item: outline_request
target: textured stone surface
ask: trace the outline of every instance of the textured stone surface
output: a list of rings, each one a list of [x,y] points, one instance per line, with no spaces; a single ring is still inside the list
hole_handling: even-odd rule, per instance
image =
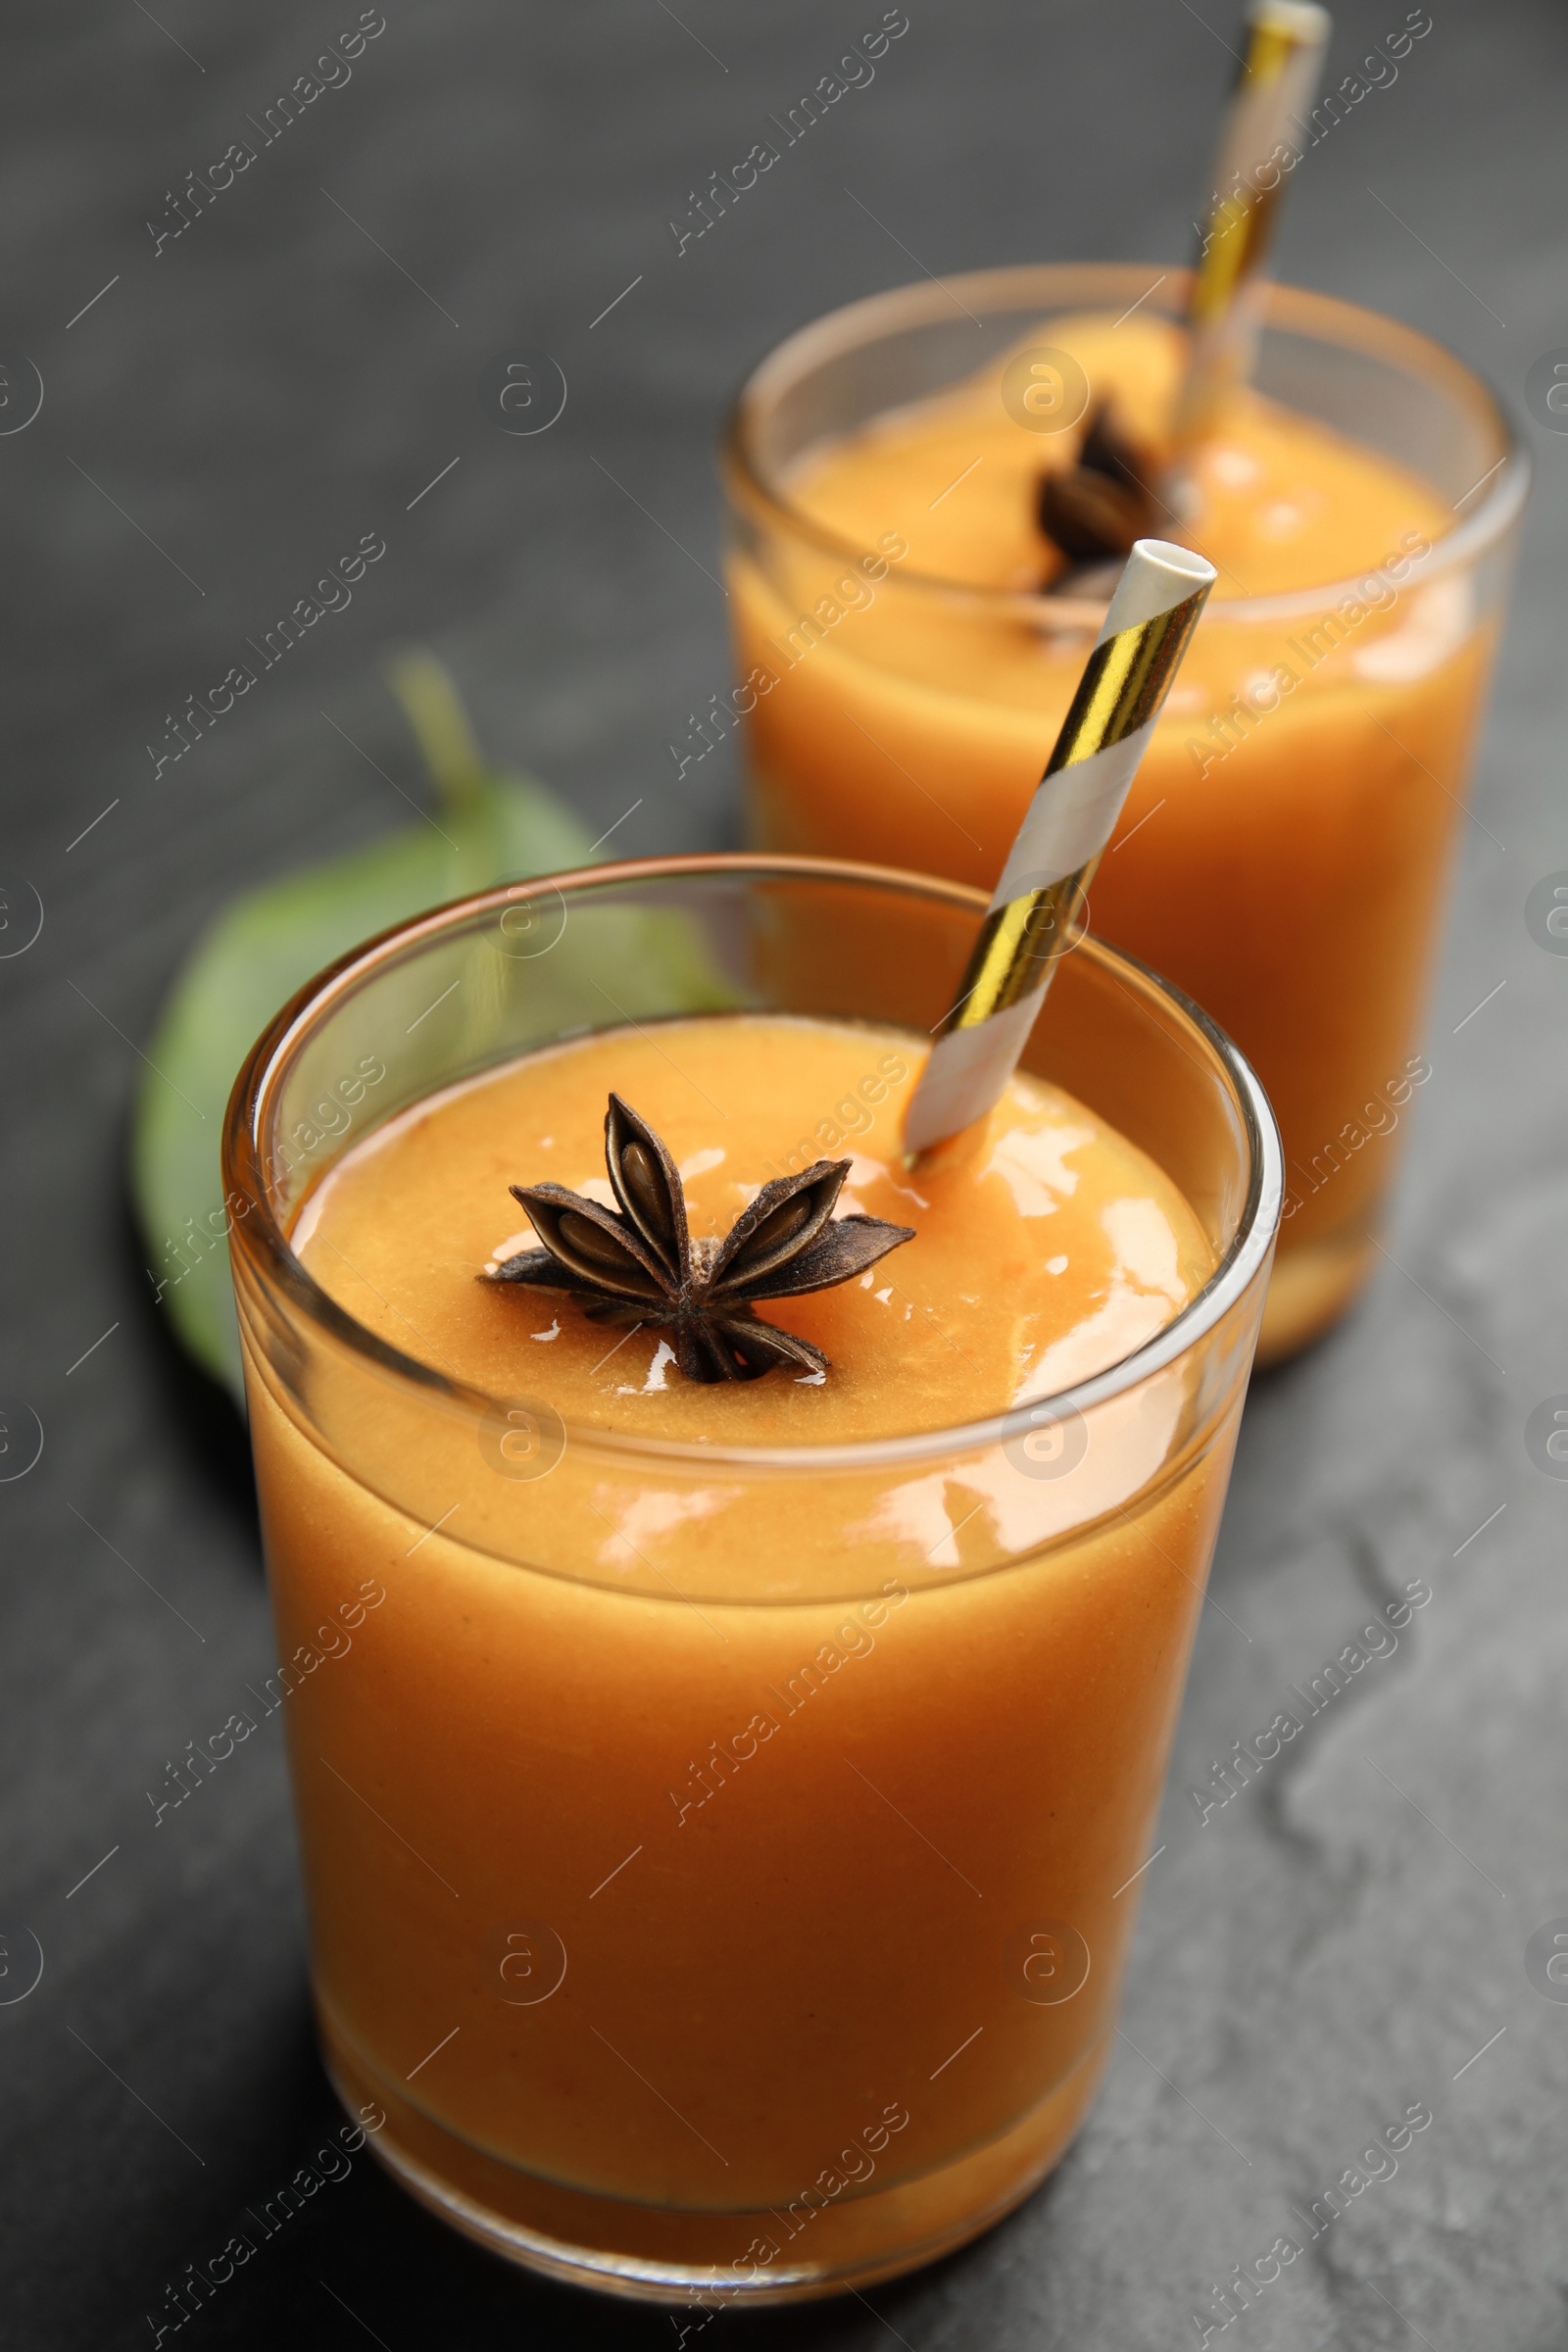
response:
[[[144,1791],[271,1661],[255,1533],[234,1432],[164,1348],[122,1214],[120,1160],[139,1044],[193,929],[239,884],[397,823],[416,773],[376,673],[387,641],[417,634],[453,661],[490,740],[560,785],[628,851],[729,842],[736,822],[725,753],[674,780],[665,743],[727,675],[710,452],[726,394],[749,361],[802,318],[926,269],[1083,254],[1183,258],[1234,12],[1146,0],[922,6],[876,74],[681,259],[665,225],[701,171],[733,160],[881,12],[685,0],[680,21],[654,0],[525,11],[491,0],[388,7],[386,33],[182,238],[155,258],[143,219],[302,72],[353,8],[90,5],[13,10],[0,165],[8,246],[2,341],[42,369],[43,413],[0,447],[8,685],[0,875],[43,896],[38,944],[3,963],[5,1294],[0,1388],[42,1416],[43,1459],[1,1493],[8,1987],[46,1960],[36,1991],[0,2009],[7,2346],[86,2352],[149,2341],[144,2312],[310,2153],[331,2112],[306,2023],[301,1917],[280,1750],[260,1738],[155,1836]],[[1458,891],[1392,1263],[1347,1328],[1253,1393],[1107,2087],[1078,2147],[1045,2194],[961,2258],[863,2301],[716,2325],[710,2341],[1105,2349],[1196,2343],[1192,2313],[1414,2099],[1436,2122],[1218,2343],[1534,2351],[1565,2340],[1562,2184],[1568,2013],[1526,1980],[1530,1931],[1568,1910],[1562,1766],[1565,1487],[1531,1466],[1522,1438],[1531,1407],[1568,1385],[1562,1033],[1568,967],[1526,934],[1528,887],[1568,860],[1557,741],[1568,441],[1531,426],[1543,471]],[[1286,273],[1395,312],[1446,339],[1517,400],[1531,362],[1563,341],[1565,23],[1546,0],[1434,4],[1435,29],[1302,169],[1283,239]],[[670,2344],[670,2319],[540,2288],[447,2236],[363,2162],[208,2307],[187,2340],[221,2345]],[[1388,1588],[1419,1575],[1435,1595],[1403,1638],[1247,1794],[1200,1826],[1182,1788],[1349,1637]],[[171,702],[209,682],[366,529],[386,534],[387,558],[214,736],[155,783],[146,752]],[[507,441],[480,418],[480,366],[516,341],[554,351],[571,383],[566,416],[539,441]],[[1347,0],[1334,72],[1403,20],[1396,0]]]

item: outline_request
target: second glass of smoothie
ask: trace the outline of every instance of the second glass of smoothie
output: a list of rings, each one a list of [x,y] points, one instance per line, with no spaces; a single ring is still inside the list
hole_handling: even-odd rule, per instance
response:
[[[1092,889],[1092,927],[1170,976],[1212,1013],[1258,1067],[1279,1117],[1288,1161],[1285,1220],[1258,1355],[1284,1355],[1325,1329],[1365,1281],[1408,1106],[1428,1074],[1419,1032],[1527,481],[1527,465],[1488,390],[1439,346],[1390,320],[1314,294],[1271,288],[1253,388],[1242,391],[1197,467],[1196,502],[1181,530],[1221,574]],[[1062,592],[1065,564],[1038,520],[1043,475],[1071,461],[1102,404],[1156,463],[1180,373],[1186,273],[1091,264],[990,271],[890,292],[820,319],[778,347],[743,389],[722,458],[731,530],[727,573],[740,683],[729,702],[694,718],[676,765],[704,756],[716,729],[740,720],[748,740],[753,839],[765,849],[869,858],[993,885],[1103,616],[1103,597]]]

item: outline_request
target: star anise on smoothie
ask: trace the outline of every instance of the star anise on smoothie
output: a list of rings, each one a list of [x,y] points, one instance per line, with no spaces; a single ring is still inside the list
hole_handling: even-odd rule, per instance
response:
[[[1137,539],[1157,531],[1163,513],[1152,491],[1155,460],[1122,431],[1107,404],[1093,416],[1073,466],[1049,470],[1040,481],[1038,515],[1042,530],[1068,560],[1068,567],[1050,582],[1047,593],[1092,595],[1114,585],[1114,576]],[[1103,568],[1104,580],[1093,576]]]
[[[799,1296],[843,1284],[914,1236],[914,1230],[862,1214],[831,1214],[853,1162],[824,1160],[765,1185],[722,1239],[692,1237],[680,1175],[664,1143],[638,1113],[612,1092],[606,1121],[606,1161],[619,1213],[556,1183],[511,1187],[543,1246],[505,1259],[487,1279],[582,1297],[592,1320],[656,1326],[667,1330],[679,1369],[690,1380],[707,1383],[755,1379],[778,1365],[824,1373],[829,1359],[811,1344],[756,1316],[753,1303]]]

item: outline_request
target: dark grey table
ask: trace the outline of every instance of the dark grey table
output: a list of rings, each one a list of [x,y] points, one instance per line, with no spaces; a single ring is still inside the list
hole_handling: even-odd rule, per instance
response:
[[[417,771],[378,674],[388,641],[419,636],[451,660],[492,744],[556,783],[628,852],[731,842],[737,824],[727,749],[677,777],[666,744],[728,676],[710,451],[728,388],[781,331],[828,306],[928,270],[1088,254],[1179,261],[1234,32],[1229,0],[908,1],[908,33],[754,192],[681,253],[667,223],[882,12],[640,0],[573,9],[385,0],[385,31],[176,238],[178,192],[296,80],[356,11],[205,0],[13,10],[3,97],[6,269],[0,345],[41,371],[42,413],[0,440],[8,685],[0,864],[19,940],[41,895],[42,935],[0,966],[5,1028],[3,1392],[41,1419],[43,1457],[0,1492],[7,1767],[0,1995],[5,2344],[71,2352],[149,2342],[169,2286],[310,2156],[335,2116],[312,2049],[283,1758],[264,1738],[157,1832],[145,1791],[272,1656],[238,1424],[167,1347],[122,1208],[123,1123],[157,1004],[193,930],[237,886],[405,820]],[[1528,1416],[1568,1384],[1563,961],[1526,929],[1526,894],[1568,860],[1559,735],[1568,439],[1530,424],[1542,471],[1428,1044],[1431,1057],[1390,1262],[1353,1319],[1304,1360],[1255,1386],[1107,2086],[1082,2140],[1045,2193],[962,2257],[866,2299],[714,2325],[709,2342],[1175,2348],[1234,2265],[1250,2264],[1408,2103],[1430,2105],[1432,2126],[1215,2343],[1529,2351],[1564,2342],[1568,2006],[1526,1944],[1568,1908],[1562,1760],[1567,1492],[1526,1453]],[[1433,28],[1298,173],[1282,272],[1400,315],[1446,340],[1520,402],[1531,362],[1568,339],[1568,22],[1549,0],[1432,0]],[[448,2236],[361,2157],[188,2324],[191,2345],[675,2344],[671,2319],[541,2287]],[[1184,1788],[1410,1577],[1433,1600],[1258,1786],[1200,1828]],[[192,756],[155,773],[168,711],[214,679],[364,531],[384,534],[387,557]],[[519,342],[551,350],[570,381],[566,415],[539,439],[507,440],[480,414],[484,363]],[[1346,0],[1333,74],[1404,22],[1403,0]],[[23,417],[31,378],[15,365],[5,420]]]

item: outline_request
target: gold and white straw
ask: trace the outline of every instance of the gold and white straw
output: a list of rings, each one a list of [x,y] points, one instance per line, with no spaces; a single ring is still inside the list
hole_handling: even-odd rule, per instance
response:
[[[1099,859],[1109,837],[1216,573],[1203,558],[1178,545],[1147,538],[1135,544],[1046,768],[996,889],[962,982],[908,1104],[904,1138],[906,1151],[915,1155],[984,1116],[1001,1097],[1017,1062]]]
[[[1188,313],[1189,355],[1177,406],[1169,488],[1176,513],[1185,511],[1181,490],[1187,453],[1207,435],[1227,389],[1250,375],[1259,316],[1261,276],[1275,230],[1284,178],[1300,150],[1293,126],[1304,120],[1313,102],[1333,19],[1315,0],[1251,0],[1247,12],[1247,47],[1220,138],[1202,251],[1195,272]]]

